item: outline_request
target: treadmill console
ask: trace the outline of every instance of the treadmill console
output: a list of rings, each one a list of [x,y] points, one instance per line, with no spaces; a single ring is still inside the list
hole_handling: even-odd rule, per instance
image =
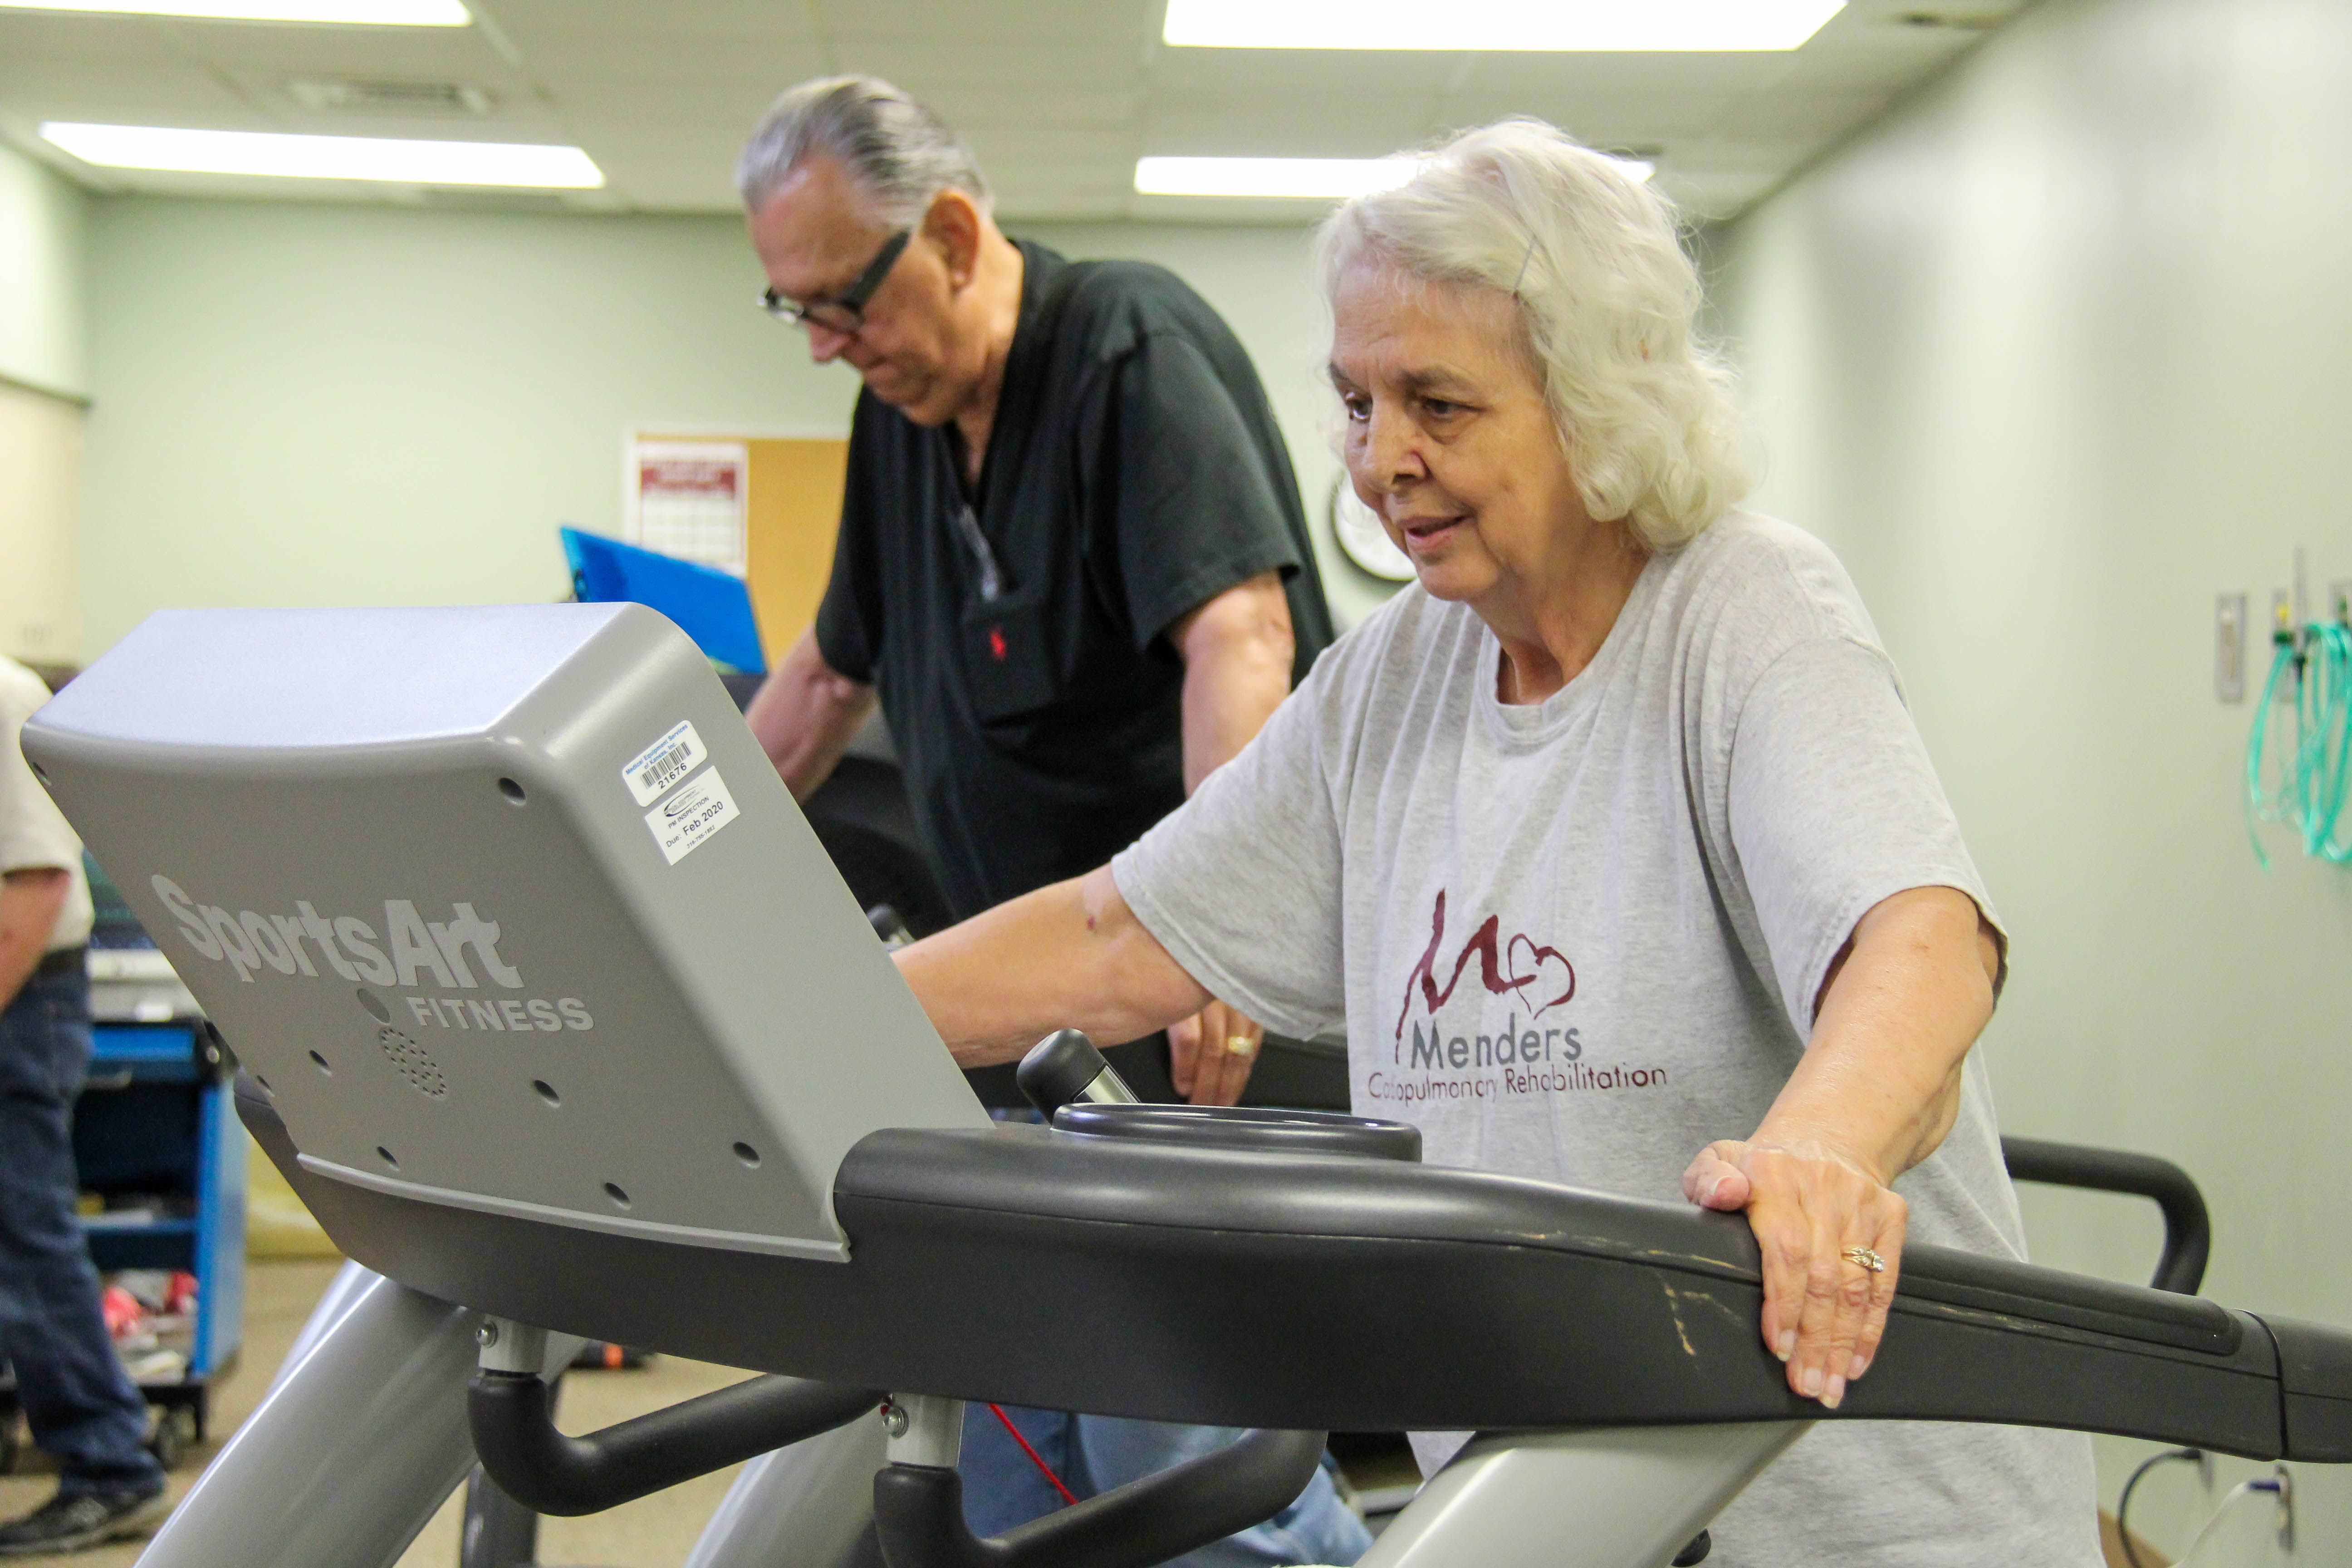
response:
[[[313,1173],[392,1194],[601,1231],[827,1260],[846,1257],[831,1193],[848,1148],[877,1127],[985,1128],[986,1119],[704,657],[654,611],[624,604],[465,608],[163,612],[144,622],[25,727],[26,756],[245,1065],[264,1082]]]

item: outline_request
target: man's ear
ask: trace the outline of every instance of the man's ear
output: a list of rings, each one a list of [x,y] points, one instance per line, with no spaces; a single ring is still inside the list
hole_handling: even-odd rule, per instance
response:
[[[939,249],[947,267],[951,289],[959,292],[971,283],[976,272],[986,222],[977,205],[967,193],[950,188],[938,194],[923,219],[922,233]]]

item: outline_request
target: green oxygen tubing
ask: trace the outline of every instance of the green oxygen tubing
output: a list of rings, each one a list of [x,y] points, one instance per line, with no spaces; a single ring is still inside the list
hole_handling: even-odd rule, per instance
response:
[[[2336,864],[2352,863],[2352,824],[2344,810],[2352,789],[2352,606],[2338,601],[2335,618],[2297,628],[2284,615],[2273,635],[2273,657],[2251,730],[2246,763],[2247,827],[2259,862],[2270,864],[2257,832],[2260,822],[2284,823],[2298,834],[2305,855]],[[2292,709],[2292,736],[2280,709]]]

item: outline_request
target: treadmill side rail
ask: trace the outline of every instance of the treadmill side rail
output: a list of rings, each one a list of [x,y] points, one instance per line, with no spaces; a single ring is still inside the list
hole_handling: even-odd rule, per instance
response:
[[[1360,1568],[1663,1568],[1669,1564],[1747,1484],[1809,1428],[1806,1422],[1670,1428],[1592,1429],[1478,1436],[1432,1479],[1360,1560]]]
[[[2286,1318],[2263,1315],[2261,1319],[2278,1348],[2284,1428],[2283,1457],[2290,1460],[2333,1463],[2352,1462],[2352,1337],[2340,1330]]]

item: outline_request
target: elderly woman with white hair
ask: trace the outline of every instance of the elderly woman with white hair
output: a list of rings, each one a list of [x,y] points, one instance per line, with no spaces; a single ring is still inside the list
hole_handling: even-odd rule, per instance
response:
[[[1538,122],[1514,120],[1460,136],[1433,153],[1410,183],[1339,208],[1318,241],[1349,479],[1416,566],[1418,581],[1332,647],[1252,744],[1110,866],[1003,906],[901,952],[902,971],[961,1063],[1001,1062],[1058,1026],[1122,1041],[1195,1013],[1213,996],[1302,1037],[1345,1022],[1356,1108],[1418,1124],[1430,1160],[1744,1212],[1759,1241],[1766,1290],[1759,1332],[1797,1393],[1833,1408],[1876,1353],[1906,1235],[2001,1257],[2024,1255],[1982,1065],[1969,1055],[2000,985],[2006,943],[1869,617],[1832,553],[1797,529],[1736,509],[1747,483],[1726,375],[1696,333],[1700,289],[1666,202],[1615,162]],[[2075,1568],[2098,1563],[2087,1439],[2015,1428],[1860,1422],[1816,1426],[1727,1510],[1714,1529],[1719,1560],[1740,1567],[1832,1563]],[[1424,1468],[1441,1463],[1465,1435],[1416,1434]]]

